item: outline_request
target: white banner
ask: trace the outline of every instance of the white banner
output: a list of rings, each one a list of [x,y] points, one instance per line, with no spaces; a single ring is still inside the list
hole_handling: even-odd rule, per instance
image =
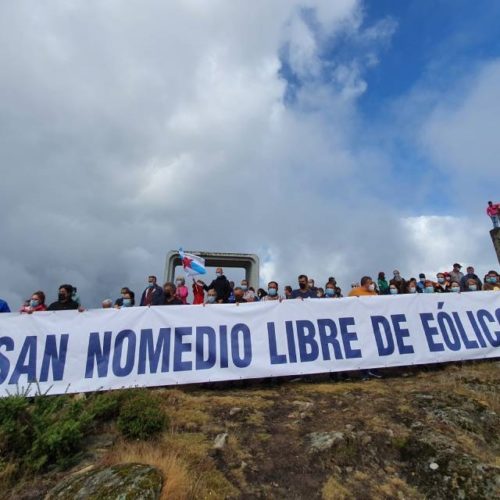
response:
[[[474,292],[458,294],[417,294],[413,295],[332,299],[291,300],[280,302],[195,306],[164,306],[93,310],[85,311],[41,312],[30,315],[13,313],[0,315],[0,396],[15,393],[43,393],[54,394],[82,392],[140,386],[156,386],[306,374],[499,357],[500,353],[500,292]]]

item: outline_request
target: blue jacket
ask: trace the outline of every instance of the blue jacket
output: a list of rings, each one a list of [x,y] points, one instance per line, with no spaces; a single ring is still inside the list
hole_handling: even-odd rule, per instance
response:
[[[6,301],[0,299],[0,313],[7,313],[11,312],[11,311]]]
[[[151,305],[163,305],[164,303],[164,296],[163,289],[158,285],[156,283],[152,289],[152,296]],[[143,292],[141,298],[140,306],[145,306],[146,304],[146,295],[150,288],[148,286]]]

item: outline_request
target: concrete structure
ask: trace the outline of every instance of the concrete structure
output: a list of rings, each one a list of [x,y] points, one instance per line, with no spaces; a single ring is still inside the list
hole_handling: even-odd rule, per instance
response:
[[[233,268],[243,268],[245,271],[245,278],[249,281],[250,286],[259,287],[259,259],[257,255],[253,254],[229,253],[206,252],[198,251],[190,251],[186,250],[185,252],[197,255],[205,259],[205,267],[212,267]],[[164,277],[164,281],[174,281],[175,267],[182,264],[178,251],[171,251],[167,253]],[[214,278],[212,277],[206,280],[202,277],[199,278],[209,282]]]
[[[497,255],[497,258],[500,264],[500,228],[495,228],[490,231],[491,238]]]

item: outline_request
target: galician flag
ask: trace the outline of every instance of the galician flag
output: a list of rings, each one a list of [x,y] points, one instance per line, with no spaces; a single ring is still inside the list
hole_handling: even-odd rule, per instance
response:
[[[184,271],[188,277],[192,277],[197,275],[206,274],[205,261],[204,259],[198,256],[192,254],[184,253],[183,248],[179,249],[179,253]]]

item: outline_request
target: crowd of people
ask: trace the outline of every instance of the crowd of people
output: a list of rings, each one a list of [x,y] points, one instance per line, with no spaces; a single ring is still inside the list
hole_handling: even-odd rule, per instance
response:
[[[219,267],[213,280],[208,284],[200,278],[194,279],[191,285],[193,305],[201,305],[227,303],[237,304],[250,302],[298,299],[341,299],[343,294],[334,277],[329,277],[324,286],[316,286],[315,280],[304,274],[299,275],[297,289],[289,285],[284,286],[282,293],[278,281],[269,281],[266,289],[253,287],[245,278],[237,285],[224,275],[223,269]],[[379,272],[376,280],[368,276],[362,277],[359,283],[352,283],[348,296],[393,295],[427,293],[455,293],[481,291],[500,291],[500,274],[492,269],[481,280],[472,266],[466,267],[466,273],[461,272],[462,266],[456,262],[450,272],[439,272],[432,280],[422,273],[417,278],[404,278],[398,270],[394,270],[392,278],[388,280],[384,272]],[[122,287],[119,298],[113,300],[108,298],[102,301],[102,308],[124,308],[142,306],[188,305],[189,290],[184,277],[180,276],[173,282],[167,282],[160,286],[154,275],[148,277],[146,286],[137,302],[135,294],[129,287]],[[69,284],[59,286],[57,300],[47,305],[45,292],[36,290],[20,309],[21,313],[29,314],[40,311],[83,310],[77,288]],[[0,312],[11,312],[8,304],[0,298]]]

